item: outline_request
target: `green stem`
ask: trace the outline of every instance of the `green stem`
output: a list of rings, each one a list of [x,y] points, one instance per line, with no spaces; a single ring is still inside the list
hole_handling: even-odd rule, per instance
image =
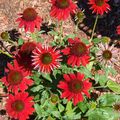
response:
[[[98,15],[97,14],[95,21],[92,32],[91,36],[90,41],[91,42],[93,38],[95,29],[97,24],[98,19]]]
[[[13,56],[8,53],[1,50],[0,49],[0,53],[7,55],[7,56],[13,58],[11,57]]]
[[[97,88],[106,88],[108,86],[99,86],[95,87],[92,87],[96,89]]]
[[[77,22],[75,28],[75,33],[77,33],[78,29],[79,22]]]

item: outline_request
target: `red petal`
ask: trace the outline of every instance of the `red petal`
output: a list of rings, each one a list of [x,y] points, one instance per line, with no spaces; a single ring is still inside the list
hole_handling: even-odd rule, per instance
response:
[[[66,48],[60,51],[65,55],[68,55],[70,52],[70,48],[66,47],[68,48]]]
[[[77,72],[77,79],[81,81],[83,80],[84,76],[84,74],[80,74],[82,73]]]
[[[72,64],[75,58],[74,56],[70,56],[68,59],[67,64],[70,65]]]
[[[68,89],[68,86],[66,82],[60,81],[58,85],[57,86],[57,87],[65,90]]]
[[[70,44],[74,44],[75,42],[76,41],[71,38],[69,38],[68,41]]]
[[[70,94],[70,93],[66,91],[62,93],[61,98],[65,98],[64,97],[66,98],[71,95]]]
[[[70,74],[69,75],[72,80],[76,80],[77,79],[75,75],[75,74],[72,73]]]
[[[84,100],[82,93],[80,93],[79,92],[78,97],[79,102]]]
[[[78,58],[77,61],[77,66],[79,67],[81,63],[81,58]]]
[[[88,90],[91,88],[92,85],[93,84],[88,81],[86,79],[83,83],[85,89]]]
[[[13,66],[9,63],[7,63],[7,67],[10,69],[13,69]]]
[[[73,68],[76,64],[78,58],[75,56],[74,57],[74,61],[72,62],[72,66]]]
[[[69,75],[65,74],[64,73],[63,77],[68,83],[70,80],[70,79]]]
[[[83,89],[83,93],[89,98],[90,98],[90,95],[88,91],[84,90]]]

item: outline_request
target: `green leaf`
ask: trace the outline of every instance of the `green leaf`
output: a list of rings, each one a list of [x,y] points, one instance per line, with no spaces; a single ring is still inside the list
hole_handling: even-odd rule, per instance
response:
[[[72,102],[70,100],[67,104],[66,109],[66,111],[72,111]]]
[[[56,79],[56,75],[58,74],[61,74],[61,71],[57,69],[56,69],[54,70],[53,71],[53,75]]]
[[[107,83],[107,85],[109,88],[111,90],[117,94],[120,94],[120,84],[117,83],[111,80],[110,79]]]
[[[83,113],[85,113],[88,108],[87,103],[85,102],[80,102],[79,101],[78,106]]]
[[[59,111],[52,111],[51,114],[56,117],[59,118],[61,117],[59,116],[61,116]]]
[[[105,86],[106,82],[107,84],[108,79],[107,75],[101,75],[96,73],[94,78],[96,82],[97,84],[98,82],[101,86]]]
[[[35,112],[36,110],[37,114],[41,116],[41,109],[39,105],[40,104],[35,103],[37,104],[34,104]]]
[[[62,104],[58,104],[58,108],[60,112],[63,112],[64,110],[64,106]]]
[[[108,80],[107,76],[103,75],[99,75],[99,82],[101,86],[104,86]]]
[[[82,67],[80,70],[80,72],[84,73],[86,78],[92,78],[92,74],[91,71],[89,71],[86,67]]]
[[[74,39],[76,36],[75,34],[74,34],[70,34],[64,37],[64,41],[67,41],[69,37],[70,38]]]
[[[97,99],[97,101],[100,107],[103,106],[111,106],[109,107],[113,106],[113,104],[119,101],[120,101],[120,95],[110,94],[106,94],[101,96]]]
[[[38,34],[42,34],[46,32],[44,30],[40,30],[38,33]]]
[[[48,32],[48,34],[55,36],[59,35],[58,34],[58,32],[51,30],[53,31]]]
[[[41,100],[41,104],[49,103],[47,101],[47,100],[49,97],[49,92],[46,90],[44,90],[41,95],[41,99],[39,100]]]
[[[86,66],[89,71],[91,71],[92,67],[93,67],[94,61],[93,61],[88,64]]]
[[[18,44],[18,45],[22,45],[24,42],[24,40],[20,38],[19,37]]]
[[[52,82],[52,80],[50,76],[50,74],[44,73],[43,72],[42,77],[51,82]]]
[[[118,113],[117,113],[111,108],[107,107],[105,108],[96,108],[95,110],[91,110],[87,112],[86,116],[88,116],[88,120],[117,120],[119,116]]]
[[[36,92],[37,92],[45,87],[43,85],[39,85],[34,87],[33,88],[32,86],[31,91]]]
[[[97,84],[99,82],[100,76],[99,74],[95,74],[95,77],[94,77]]]
[[[89,44],[89,40],[88,39],[82,38],[82,42],[84,42],[87,46]]]
[[[101,39],[97,38],[96,38],[92,40],[94,44],[99,44],[97,43],[101,42]]]
[[[40,73],[36,72],[33,74],[34,75],[30,77],[35,81],[35,84],[39,85],[41,81],[40,77]]]

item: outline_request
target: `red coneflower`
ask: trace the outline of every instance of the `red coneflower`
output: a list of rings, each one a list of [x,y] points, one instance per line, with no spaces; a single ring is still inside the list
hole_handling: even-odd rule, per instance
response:
[[[108,0],[89,0],[88,4],[92,5],[91,6],[90,10],[91,9],[94,11],[92,12],[98,14],[103,15],[105,11],[107,14],[110,9],[110,5],[108,4]]]
[[[61,65],[59,65],[59,61],[61,61],[60,56],[61,58],[60,51],[61,50],[55,50],[58,48],[54,47],[56,48],[49,47],[45,45],[44,46],[40,44],[39,44],[33,52],[33,61],[32,59],[33,63],[34,67],[35,65],[34,69],[38,69],[39,71],[47,73],[51,72],[51,70],[55,69],[53,68],[57,68]]]
[[[70,15],[70,13],[74,12],[77,7],[75,3],[72,2],[72,0],[51,0],[52,6],[50,13],[51,16],[57,18],[59,20],[66,20]]]
[[[6,110],[8,114],[11,118],[13,118],[21,120],[26,120],[29,118],[29,114],[30,115],[34,112],[34,108],[32,107],[34,103],[32,102],[33,98],[34,97],[30,97],[29,98],[28,93],[25,92],[21,93],[21,92],[19,93],[14,96],[10,94],[9,97],[6,102]]]
[[[59,88],[63,90],[62,96],[61,94],[61,98],[67,98],[69,102],[72,98],[74,105],[75,105],[79,102],[80,102],[84,100],[83,96],[84,94],[88,97],[90,98],[90,96],[88,92],[88,90],[91,88],[92,84],[87,80],[89,79],[84,80],[84,74],[82,74],[78,72],[77,74],[72,74],[74,73],[69,74],[65,74],[63,75],[64,81],[60,81],[58,85],[58,89]]]
[[[13,91],[11,92],[17,93],[19,90],[24,91],[28,88],[28,86],[32,85],[33,81],[32,80],[27,78],[28,74],[26,72],[22,71],[18,64],[16,60],[14,60],[14,65],[11,65],[9,62],[7,65],[8,69],[5,70],[7,74],[6,76],[1,79],[4,84],[8,87],[8,91]]]
[[[24,26],[26,32],[29,31],[29,28],[31,32],[35,32],[34,31],[35,26],[38,30],[40,30],[40,26],[42,21],[41,17],[38,16],[37,13],[34,8],[27,8],[22,12],[24,13],[18,14],[22,17],[20,17],[15,21],[20,21],[19,26],[20,28]]]
[[[120,25],[118,25],[116,31],[119,36],[120,34]]]
[[[27,42],[23,44],[21,48],[16,57],[16,59],[18,62],[18,63],[24,71],[28,71],[26,72],[31,73],[31,72],[33,68],[32,63],[31,59],[32,60],[31,54],[32,56],[32,51],[34,50],[37,45],[37,43],[33,42]]]
[[[87,46],[82,42],[78,39],[80,38],[75,38],[74,40],[70,38],[69,40],[68,38],[68,41],[70,45],[64,49],[62,51],[64,55],[68,55],[67,65],[68,63],[68,65],[72,65],[74,68],[75,64],[76,66],[80,66],[82,64],[84,66],[89,63],[90,56],[89,55],[89,49],[88,51],[89,46]]]

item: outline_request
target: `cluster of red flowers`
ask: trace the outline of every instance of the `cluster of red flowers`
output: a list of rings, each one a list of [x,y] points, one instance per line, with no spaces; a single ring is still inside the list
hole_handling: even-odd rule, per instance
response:
[[[7,86],[9,92],[13,92],[9,96],[6,105],[6,109],[9,115],[13,118],[21,120],[26,120],[30,114],[34,112],[33,104],[32,99],[33,101],[33,97],[28,97],[28,93],[26,92],[27,88],[33,84],[32,80],[27,77],[32,74],[32,70],[36,69],[40,72],[50,73],[56,68],[60,67],[60,63],[62,60],[62,56],[61,51],[63,55],[67,56],[67,64],[72,67],[81,65],[86,66],[89,62],[90,58],[89,51],[90,46],[88,46],[84,43],[78,38],[74,38],[76,39],[68,39],[68,46],[60,51],[57,47],[52,47],[47,45],[43,45],[40,43],[38,44],[34,42],[27,42],[23,44],[15,57],[15,60],[13,61],[13,65],[9,63],[7,65],[7,69],[5,69],[6,75],[6,76],[2,78],[2,82]],[[79,73],[75,74],[71,73],[69,74],[65,74],[63,75],[64,81],[60,81],[57,87],[63,90],[63,92],[61,96],[63,99],[64,97],[70,100],[72,99],[75,106],[78,102],[79,102],[84,100],[83,96],[84,94],[89,98],[91,97],[90,96],[88,92],[91,87],[91,84],[88,79],[84,80],[84,74]],[[59,20],[66,20],[70,15],[72,13],[76,10],[77,6],[76,5],[72,0],[51,0],[52,7],[51,8],[50,14],[51,16],[56,18]],[[34,8],[26,8],[23,13],[19,14],[21,17],[16,20],[20,21],[19,26],[20,28],[24,26],[26,32],[30,30],[33,33],[36,27],[39,31],[40,30],[40,26],[42,22],[42,18],[38,16],[38,15]],[[103,15],[104,12],[108,12],[110,8],[109,3],[108,5],[108,0],[89,0],[88,4],[92,5],[90,9],[92,9],[94,13],[98,14]],[[120,33],[119,28],[118,28],[117,32]]]
[[[14,60],[13,63],[13,65],[9,63],[8,62],[7,67],[6,70],[5,68],[6,76],[1,79],[2,81],[7,87],[8,92],[12,92],[12,94],[9,94],[6,105],[6,110],[10,117],[13,118],[21,120],[25,120],[30,117],[28,116],[30,115],[34,112],[34,108],[31,106],[33,106],[33,102],[31,102],[33,99],[33,97],[28,97],[28,93],[25,92],[25,89],[26,91],[29,85],[30,87],[33,83],[34,82],[30,79],[28,79],[28,75],[29,75],[27,72],[23,71],[16,60]],[[12,95],[13,94],[15,95]]]
[[[69,19],[67,18],[71,15],[69,14],[75,13],[76,8],[77,10],[77,5],[71,0],[51,0],[51,2],[50,2],[52,5],[50,13],[51,17],[53,17],[59,20],[59,21]],[[40,30],[40,26],[42,22],[42,18],[39,16],[38,15],[34,8],[28,8],[26,9],[25,9],[23,13],[19,14],[22,17],[19,17],[16,21],[20,22],[19,25],[20,28],[24,26],[26,32],[30,30],[32,32],[34,32],[35,27],[36,28],[39,30]],[[91,5],[90,9],[94,11],[91,12],[101,15],[102,15],[106,12],[107,13],[110,9],[110,5],[108,4],[108,0],[89,0],[88,4]]]

